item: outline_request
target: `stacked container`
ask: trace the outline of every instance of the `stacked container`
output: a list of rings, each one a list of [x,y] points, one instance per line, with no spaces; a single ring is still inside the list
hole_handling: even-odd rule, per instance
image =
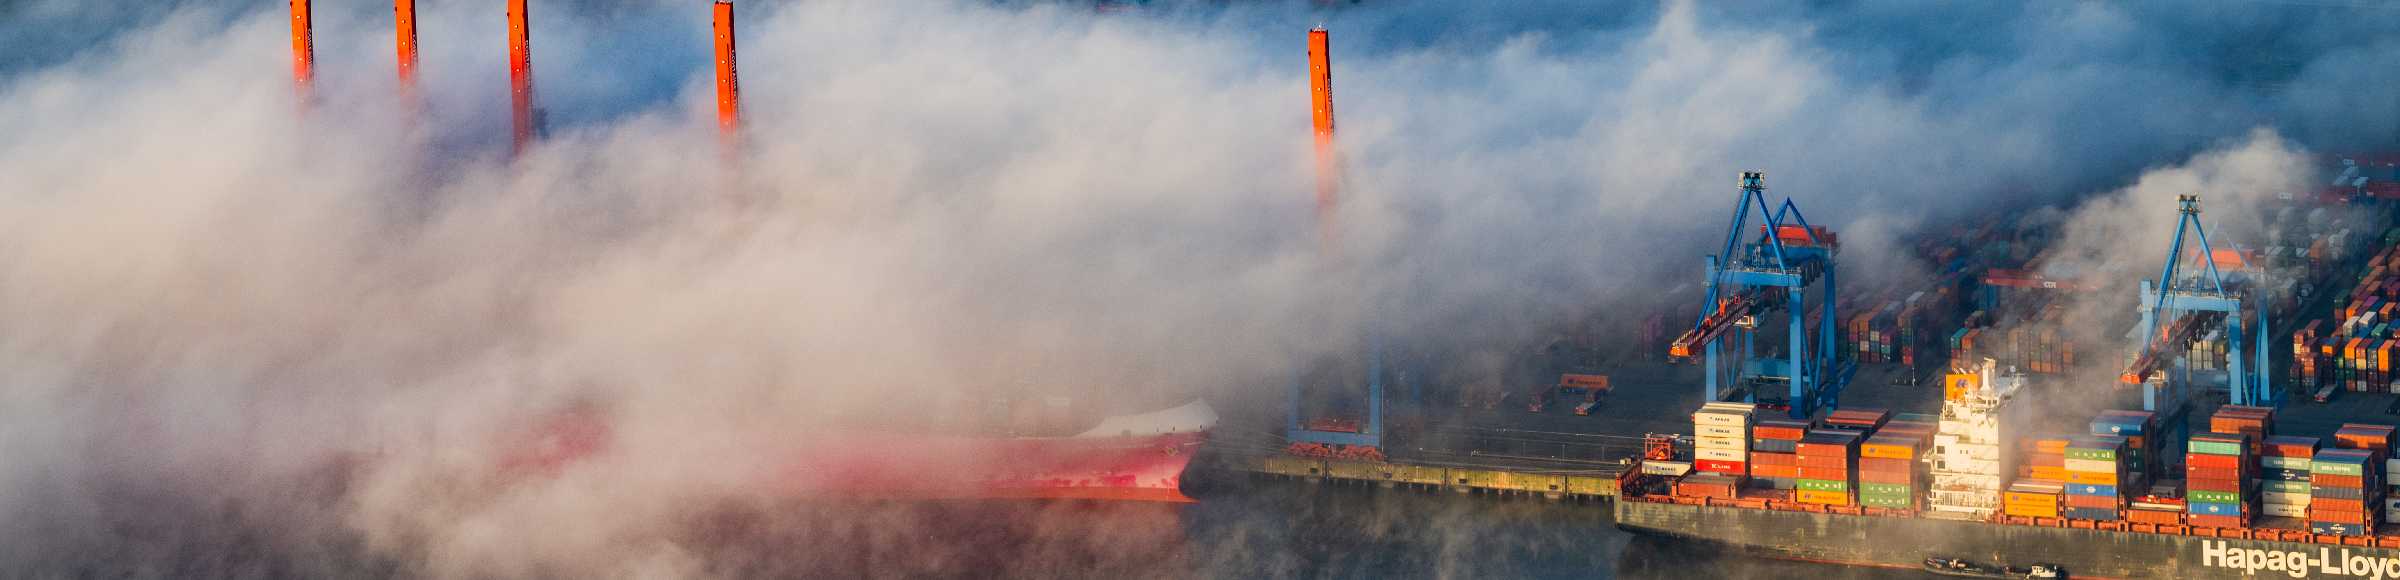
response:
[[[1862,408],[1838,410],[1829,413],[1823,422],[1826,428],[1869,433],[1882,426],[1889,418],[1889,413],[1883,410]]]
[[[2127,441],[2124,437],[2109,435],[2094,435],[2070,439],[2064,450],[2064,468],[2067,476],[2063,501],[2066,508],[2063,515],[2072,519],[2111,521],[2120,520],[2125,498],[2120,490],[2134,484],[2128,465]]]
[[[2245,487],[2252,467],[2249,437],[2241,434],[2204,433],[2194,435],[2189,439],[2186,460],[2186,486],[2187,521],[2192,525],[2235,528],[2248,526],[2252,515]]]
[[[2390,425],[2345,424],[2335,433],[2334,444],[2337,448],[2368,451],[2380,459],[2376,462],[2384,468],[2381,479],[2389,487],[2392,481],[2391,470],[2393,466],[2392,451],[2397,430]],[[2380,503],[2369,502],[2371,511],[2380,512],[2380,520],[2387,523],[2400,522],[2400,509],[2394,509],[2391,491],[2387,486],[2383,495],[2386,499]]]
[[[2260,459],[2258,494],[2261,499],[2259,513],[2265,517],[2306,518],[2312,495],[2310,482],[2313,460],[2320,443],[2316,438],[2289,436],[2271,436],[2266,439]]]
[[[1917,422],[1891,421],[1860,445],[1859,474],[1859,502],[1864,506],[1893,509],[1918,509],[1917,500],[1923,487],[1920,457],[1931,439],[1935,428],[1931,425]]]
[[[2372,467],[2380,464],[2380,457],[2372,451],[2356,449],[2336,449],[2319,452],[2312,461],[2311,478],[2311,504],[2308,517],[2310,532],[2320,534],[2355,536],[2372,535],[2376,521],[2367,506],[2381,505],[2383,497],[2381,479]]]
[[[2029,450],[2024,463],[2023,478],[2047,483],[2065,484],[2068,480],[2065,460],[2069,439],[2065,437],[2053,437],[2030,438],[2022,445]]]
[[[1727,499],[1737,499],[1740,481],[1738,477],[1719,474],[1695,472],[1678,480],[1673,491],[1676,496]]]
[[[1796,500],[1805,503],[1832,505],[1853,505],[1854,475],[1861,436],[1859,432],[1828,429],[1815,429],[1806,434],[1797,445],[1799,467]]]
[[[2100,413],[2090,424],[2090,434],[2124,437],[2126,441],[2125,462],[2130,475],[2135,477],[2136,485],[2144,484],[2159,472],[2157,468],[2160,439],[2152,435],[2158,431],[2157,416],[2152,412],[2128,410],[2108,410]]]
[[[2058,518],[2061,514],[2061,497],[2064,486],[2058,483],[2035,481],[2019,481],[2009,486],[2005,494],[2002,514],[2019,517]]]
[[[2252,446],[2250,451],[2253,456],[2258,455],[2266,437],[2272,432],[2273,409],[2264,407],[2227,405],[2220,407],[2210,418],[2210,431],[2216,433],[2245,435]]]
[[[1796,489],[1800,465],[1796,454],[1799,441],[1804,437],[1810,426],[1808,422],[1779,419],[1768,419],[1757,422],[1752,428],[1751,451],[1749,465],[1753,481],[1771,489],[1788,490]]]
[[[1747,403],[1711,402],[1693,414],[1695,430],[1695,471],[1740,477],[1748,475],[1748,455],[1752,415],[1755,407]]]
[[[2163,480],[2152,483],[2147,492],[2133,498],[2125,512],[2126,520],[2137,523],[2164,525],[2182,524],[2187,505],[2183,497],[2183,482],[2178,480]]]

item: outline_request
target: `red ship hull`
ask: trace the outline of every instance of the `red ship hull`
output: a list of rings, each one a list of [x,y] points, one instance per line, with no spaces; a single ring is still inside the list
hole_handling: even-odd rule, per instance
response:
[[[1071,437],[982,437],[851,431],[802,435],[782,451],[763,451],[775,458],[754,488],[774,497],[868,501],[919,500],[1075,500],[1183,503],[1194,501],[1180,491],[1181,477],[1217,417],[1203,402],[1153,413],[1108,418],[1086,433]],[[590,412],[573,412],[552,418],[500,468],[519,477],[553,474],[583,459],[607,452],[613,435],[604,418]]]
[[[812,443],[813,451],[800,453],[782,467],[774,487],[791,496],[869,500],[1065,500],[1191,502],[1180,490],[1181,477],[1205,435],[1196,432],[1095,438],[937,438],[890,436],[825,438]]]

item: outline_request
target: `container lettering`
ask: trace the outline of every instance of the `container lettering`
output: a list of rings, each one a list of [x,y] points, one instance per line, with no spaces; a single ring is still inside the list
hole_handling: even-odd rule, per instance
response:
[[[2239,570],[2250,576],[2265,573],[2281,573],[2292,578],[2305,578],[2314,573],[2330,577],[2366,578],[2370,580],[2400,579],[2400,558],[2355,555],[2348,549],[2319,548],[2315,555],[2302,551],[2255,549],[2234,547],[2227,541],[2203,540],[2202,544],[2202,566]]]

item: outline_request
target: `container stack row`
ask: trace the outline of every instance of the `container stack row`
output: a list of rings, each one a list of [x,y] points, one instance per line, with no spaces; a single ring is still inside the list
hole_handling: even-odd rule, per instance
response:
[[[2156,414],[2148,411],[2128,410],[2106,410],[2097,415],[2089,424],[2091,435],[2122,436],[2126,441],[2126,462],[2137,479],[2136,485],[2145,485],[2159,473],[2159,451],[2162,446],[2162,439],[2156,436],[2160,431]],[[2135,490],[2129,489],[2127,495],[2134,495]]]
[[[1963,328],[1952,336],[1953,360],[1972,360],[1986,357],[1996,359],[2002,367],[2013,367],[2026,372],[2049,374],[2061,373],[2075,364],[2078,349],[2070,333],[2064,331],[2068,323],[2066,309],[2060,304],[2051,304],[2036,309],[2025,317],[2005,320],[1983,328]]]
[[[2262,517],[2305,518],[2312,501],[2310,478],[2312,463],[2319,449],[2319,440],[2315,438],[2292,436],[2271,436],[2266,438],[2261,450],[2258,491],[2260,502],[2259,512]]]
[[[2246,434],[2202,433],[2193,435],[2188,442],[2186,460],[2186,501],[2187,523],[2197,526],[2226,527],[2248,527],[2252,515],[2245,483],[2250,479],[2252,464],[2251,439]]]
[[[2293,361],[2290,380],[2303,389],[2313,391],[2323,386],[2333,386],[2343,390],[2373,392],[2400,392],[2392,371],[2400,354],[2400,325],[2393,325],[2394,316],[2400,316],[2400,246],[2387,246],[2367,262],[2365,270],[2346,294],[2339,297],[2331,320],[2314,320],[2293,333]]]
[[[1749,445],[1755,406],[1746,403],[1730,402],[1711,402],[1693,414],[1695,434],[1694,470],[1698,472],[1741,477],[1749,476]]]
[[[1804,503],[1845,506],[1854,504],[1853,488],[1860,443],[1863,438],[1861,432],[1833,429],[1815,429],[1809,431],[1796,445],[1799,467],[1795,500]]]
[[[2274,421],[2273,409],[2267,407],[2227,405],[2219,407],[2211,416],[2209,424],[2212,433],[2245,435],[2252,448],[2248,451],[2254,456],[2259,454],[2266,437],[2271,434]]]
[[[1811,427],[1808,422],[1783,419],[1765,419],[1757,422],[1752,429],[1751,452],[1749,459],[1751,474],[1755,483],[1772,489],[1785,490],[1797,489],[1800,465],[1797,454],[1797,445]]]
[[[2063,461],[2066,479],[2063,516],[2072,519],[2103,521],[2119,521],[2126,499],[2120,490],[2134,483],[2129,463],[2131,456],[2127,451],[2128,444],[2124,437],[2109,435],[2093,435],[2068,439]]]
[[[1918,498],[1922,497],[1926,481],[1923,462],[1919,460],[1932,439],[1935,429],[1935,424],[1921,421],[1891,420],[1860,445],[1858,502],[1867,507],[1911,510],[1920,509]]]
[[[2380,458],[2372,451],[2357,449],[2335,449],[2319,452],[2313,460],[2310,472],[2311,504],[2307,514],[2311,533],[2352,536],[2372,535],[2376,521],[2367,506],[2381,504],[2383,487],[2378,472],[2372,468],[2380,463]]]
[[[1868,310],[1852,309],[1853,314],[1844,326],[1843,345],[1855,352],[1859,363],[1896,363],[1906,365],[1914,365],[1921,336],[1920,329],[1956,307],[1949,300],[1950,289],[1938,288],[1931,291],[1916,291],[1903,299],[1883,300],[1863,305]]]

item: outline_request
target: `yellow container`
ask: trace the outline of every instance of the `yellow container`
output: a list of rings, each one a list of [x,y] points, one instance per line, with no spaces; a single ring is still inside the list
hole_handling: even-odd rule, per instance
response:
[[[2070,483],[2105,485],[2116,485],[2120,482],[2118,475],[2114,473],[2105,473],[2074,471],[2066,472],[2067,477],[2066,481]]]
[[[1795,499],[1802,503],[1833,505],[1848,505],[1852,502],[1850,495],[1846,492],[1811,490],[1796,490]]]
[[[2031,467],[2030,479],[2054,482],[2063,482],[2068,480],[2069,472],[2062,467]]]
[[[2023,492],[2015,492],[2004,492],[2004,501],[2009,504],[2047,504],[2055,507],[2059,501],[2057,495],[2043,493]]]
[[[2034,506],[2011,504],[2004,506],[2003,513],[2011,516],[2024,517],[2035,517],[2054,518],[2059,517],[2059,509],[2055,506]]]

